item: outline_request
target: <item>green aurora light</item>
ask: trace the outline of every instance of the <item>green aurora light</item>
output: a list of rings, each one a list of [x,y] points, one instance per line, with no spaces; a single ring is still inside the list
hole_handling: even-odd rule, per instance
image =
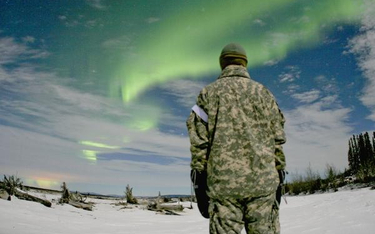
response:
[[[90,162],[94,162],[94,164],[97,160],[97,155],[98,151],[86,150],[82,150],[83,156],[84,154],[85,159],[89,160]]]
[[[122,147],[117,146],[113,146],[100,143],[88,141],[80,141],[79,144],[83,145],[96,147],[98,148],[113,149],[118,149]]]
[[[148,88],[174,79],[189,78],[199,78],[219,72],[218,58],[221,48],[226,44],[232,41],[239,42],[246,48],[250,67],[259,66],[268,61],[283,59],[289,52],[299,49],[314,46],[336,23],[357,23],[362,10],[362,0],[298,0],[282,0],[254,1],[242,0],[232,1],[222,0],[202,3],[196,2],[194,6],[186,6],[183,10],[170,15],[155,23],[155,27],[146,32],[137,45],[137,51],[135,55],[125,59],[110,85],[110,95],[117,96],[120,85],[120,95],[124,103],[129,103]]]

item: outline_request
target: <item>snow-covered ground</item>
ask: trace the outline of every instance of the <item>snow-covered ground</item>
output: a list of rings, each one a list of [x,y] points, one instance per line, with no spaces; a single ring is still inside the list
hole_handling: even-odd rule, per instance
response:
[[[93,200],[96,204],[93,211],[87,211],[75,208],[69,205],[57,205],[53,203],[52,208],[48,208],[38,203],[20,200],[14,197],[12,201],[0,200],[0,234],[84,234],[88,233],[93,234],[112,233],[110,234],[125,233],[133,234],[154,233],[172,234],[181,233],[208,234],[208,221],[200,216],[198,209],[185,209],[181,216],[172,216],[159,214],[138,208],[126,209],[113,205],[117,201],[109,200]],[[345,190],[337,192],[304,196],[287,197],[288,204],[282,203],[281,210],[281,222],[282,234],[368,234],[375,233],[375,191],[368,188],[353,190]],[[46,195],[47,199],[57,199],[58,195]],[[189,207],[189,202],[183,204]]]

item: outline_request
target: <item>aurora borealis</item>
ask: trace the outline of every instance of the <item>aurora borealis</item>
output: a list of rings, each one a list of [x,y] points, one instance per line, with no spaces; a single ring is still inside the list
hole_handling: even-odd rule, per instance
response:
[[[120,83],[123,102],[128,102],[141,94],[144,90],[157,84],[167,82],[172,79],[191,78],[197,78],[214,73],[217,69],[217,60],[218,52],[225,43],[234,39],[250,50],[249,63],[250,67],[258,66],[270,60],[279,60],[297,49],[309,47],[315,44],[321,39],[325,31],[329,31],[335,23],[342,22],[352,23],[358,20],[362,9],[361,5],[351,0],[311,1],[275,0],[267,1],[208,1],[194,5],[194,9],[188,8],[174,14],[159,22],[154,31],[147,35],[148,40],[141,40],[137,44],[137,55],[125,60],[119,74],[119,80],[110,88],[115,91]]]
[[[189,141],[186,130],[185,121],[201,88],[216,79],[220,72],[218,57],[223,46],[230,42],[237,42],[243,45],[248,55],[250,76],[255,80],[261,82],[273,92],[287,119],[286,129],[288,141],[285,149],[290,173],[302,173],[309,164],[321,173],[327,164],[333,164],[342,171],[346,166],[347,142],[350,136],[365,131],[374,131],[375,102],[373,96],[375,92],[375,22],[372,17],[375,13],[374,0],[234,0],[171,0],[157,1],[135,0],[70,0],[64,1],[6,0],[0,2],[0,174],[17,174],[29,184],[55,188],[65,181],[74,190],[121,194],[128,183],[133,187],[136,195],[155,195],[160,191],[164,193],[189,193]]]

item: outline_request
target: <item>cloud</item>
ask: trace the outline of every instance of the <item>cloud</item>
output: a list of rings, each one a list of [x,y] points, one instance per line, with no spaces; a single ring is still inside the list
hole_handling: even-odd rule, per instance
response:
[[[341,106],[337,96],[326,96],[312,103],[307,103],[290,110],[283,111],[287,121],[285,128],[287,136],[287,142],[284,148],[287,160],[287,169],[291,172],[305,173],[301,169],[307,168],[310,163],[312,168],[317,170],[322,173],[327,164],[335,165],[338,169],[342,170],[347,167],[347,150],[346,146],[351,134],[352,128],[347,121],[352,110]]]
[[[148,19],[147,17],[146,22],[150,24],[160,21],[160,18],[152,17],[149,18]]]
[[[65,19],[64,24],[66,27],[75,27],[79,25],[82,25],[80,24],[82,23],[77,20],[72,20],[66,21]]]
[[[372,1],[367,1],[366,8],[363,15],[361,31],[360,35],[356,36],[350,40],[349,45],[349,50],[357,56],[358,65],[367,79],[367,81],[362,94],[360,97],[361,102],[367,107],[368,107],[371,113],[368,118],[375,122],[375,18],[373,17],[375,14],[375,7]]]
[[[303,103],[311,103],[317,100],[320,96],[320,91],[318,90],[312,90],[302,93],[296,93],[292,95],[292,97],[299,101]]]
[[[0,38],[0,52],[2,55],[0,58],[0,64],[5,64],[10,63],[15,61],[18,57],[27,52],[27,47],[24,45],[19,44],[15,43],[13,38]]]
[[[104,25],[100,24],[99,24],[98,20],[89,20],[85,22],[85,27],[90,28],[90,29],[95,27],[99,25],[102,26]]]
[[[103,111],[104,107],[108,111],[112,107],[109,102],[106,98],[96,95],[91,94],[87,92],[83,92],[75,89],[60,85],[50,83],[46,85],[49,90],[55,94],[55,100],[60,100],[62,104],[63,102],[73,107],[75,107],[84,111],[89,111],[98,112]],[[109,114],[114,114],[113,111],[110,111]]]
[[[290,83],[295,81],[296,80],[300,78],[301,71],[300,70],[298,66],[289,66],[285,68],[287,71],[279,75],[279,79],[281,83],[285,83],[286,82]]]
[[[63,15],[59,15],[58,18],[62,21],[66,20],[67,18],[67,17]]]
[[[62,23],[67,27],[75,27],[82,24],[81,23],[81,22],[75,19],[68,18],[67,16],[63,15],[59,15],[58,18],[61,22]]]
[[[129,51],[133,49],[132,40],[130,36],[126,35],[115,38],[109,39],[105,41],[101,44],[103,48],[110,50],[129,50]]]
[[[282,92],[286,95],[289,95],[295,99],[302,103],[309,103],[313,102],[319,98],[323,95],[329,95],[334,96],[338,94],[340,90],[335,78],[328,79],[323,75],[319,75],[312,80],[316,83],[316,88],[312,90],[301,92],[300,90],[304,88],[294,82],[301,77],[300,76],[301,72],[299,68],[294,66],[288,66],[287,68],[289,71],[282,73],[279,77],[281,83],[287,83],[287,88]]]
[[[272,66],[277,64],[281,61],[280,60],[274,59],[273,60],[269,60],[264,62],[263,65],[268,66]]]
[[[8,174],[15,174],[16,172],[23,177],[33,177],[38,175],[42,177],[46,174],[58,174],[65,175],[58,178],[49,178],[52,179],[57,179],[61,182],[70,177],[69,175],[77,175],[79,170],[73,171],[86,164],[87,164],[84,160],[80,160],[76,156],[75,150],[79,149],[74,143],[54,137],[25,130],[15,127],[0,125],[0,146],[5,157],[1,157],[0,161],[1,163],[1,171]]]
[[[27,59],[32,59],[45,58],[49,56],[49,54],[47,51],[39,49],[32,49],[26,45],[28,44],[26,43],[32,42],[29,40],[35,41],[35,38],[27,37],[24,38],[25,44],[19,43],[14,40],[14,38],[8,37],[1,37],[0,40],[0,65],[13,63],[17,61],[21,61]]]
[[[257,25],[262,26],[266,25],[266,24],[263,20],[259,19],[255,19],[254,18],[253,23]]]
[[[67,16],[63,15],[59,15],[58,18],[63,25],[69,28],[80,27],[84,27],[90,29],[98,28],[102,28],[104,26],[103,22],[100,18],[92,19],[84,19],[87,18],[83,15],[75,15],[71,17],[68,18]]]
[[[199,81],[185,80],[179,80],[175,81],[172,81],[168,83],[161,86],[165,93],[172,95],[176,97],[178,103],[185,107],[191,107],[195,104],[196,100],[197,97],[199,93],[207,84],[203,82]]]
[[[283,94],[288,95],[292,95],[296,93],[300,88],[300,86],[296,84],[289,84],[287,87],[287,89],[283,91]]]
[[[87,4],[94,8],[99,10],[103,10],[107,8],[108,7],[103,4],[103,0],[86,0]]]
[[[339,87],[335,78],[328,79],[326,76],[322,75],[315,77],[314,80],[317,84],[320,89],[325,93],[333,95],[338,93],[339,91]]]
[[[184,162],[185,165],[187,165],[191,162],[189,158],[185,158],[162,156],[158,155],[150,154],[150,152],[141,151],[140,154],[136,155],[127,154],[121,153],[109,153],[99,154],[98,156],[98,160],[123,160],[135,162],[144,162],[162,165],[174,165],[177,161]]]
[[[33,37],[31,36],[27,36],[22,38],[23,42],[28,43],[33,43],[37,40]]]
[[[130,153],[134,154],[134,151],[141,150],[146,150],[158,155],[162,155],[178,157],[189,157],[188,146],[188,138],[160,132],[156,129],[148,128],[142,128],[142,120],[148,121],[148,118],[158,120],[157,115],[149,106],[140,104],[124,108],[121,103],[114,103],[109,99],[74,89],[55,83],[51,80],[44,79],[43,82],[37,81],[32,81],[33,83],[38,82],[38,85],[30,84],[22,84],[23,90],[21,93],[17,91],[20,87],[14,87],[8,90],[9,99],[2,97],[0,112],[2,115],[0,119],[9,123],[13,126],[25,128],[35,132],[53,136],[57,136],[77,143],[81,141],[91,141],[111,145],[122,146],[121,152]],[[163,123],[174,125],[174,123],[168,114],[164,114],[160,117],[170,120]],[[15,99],[16,92],[23,95],[25,97],[20,99]],[[84,149],[95,150],[92,146]],[[182,125],[184,121],[180,121],[178,125]]]

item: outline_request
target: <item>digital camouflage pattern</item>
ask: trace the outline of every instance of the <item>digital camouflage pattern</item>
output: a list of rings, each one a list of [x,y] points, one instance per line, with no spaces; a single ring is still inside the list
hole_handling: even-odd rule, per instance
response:
[[[229,65],[222,72],[219,78],[214,82],[203,88],[197,99],[197,105],[207,113],[208,117],[207,123],[200,118],[196,113],[192,112],[187,121],[187,125],[190,137],[192,158],[191,168],[200,171],[207,170],[208,177],[207,182],[209,190],[208,194],[211,199],[257,197],[274,194],[279,183],[279,179],[276,167],[285,168],[285,159],[281,145],[286,141],[283,129],[284,119],[272,94],[262,85],[252,80],[245,67],[237,65]]]
[[[268,196],[256,198],[233,199],[211,200],[209,211],[210,213],[210,234],[240,234],[245,225],[246,233],[269,234],[280,234],[280,226],[278,220],[278,215],[277,211],[273,205],[275,201],[275,195],[272,194]]]

